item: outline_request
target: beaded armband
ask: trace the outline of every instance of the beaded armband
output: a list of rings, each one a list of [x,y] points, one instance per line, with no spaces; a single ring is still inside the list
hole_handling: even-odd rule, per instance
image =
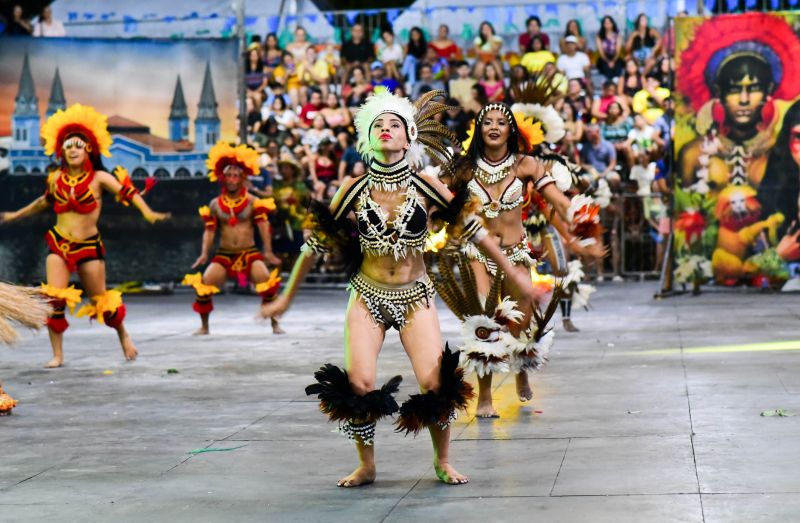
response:
[[[122,186],[121,190],[116,194],[116,201],[127,207],[130,205],[135,195],[140,193],[133,184],[129,175],[126,169],[120,166],[119,166],[114,170],[114,174]]]
[[[217,219],[211,212],[210,208],[207,206],[203,206],[198,209],[198,213],[203,221],[206,229],[211,230],[215,230],[217,226]]]
[[[544,175],[535,182],[535,190],[539,191],[546,186],[557,181],[555,179],[550,173]]]
[[[268,220],[268,215],[276,210],[276,205],[273,198],[264,198],[262,199],[257,199],[253,205],[253,218],[255,222],[262,222]]]
[[[301,248],[301,252],[310,252],[313,254],[319,255],[326,254],[330,252],[330,248],[325,245],[319,238],[316,234],[312,234],[306,241]]]
[[[464,226],[460,233],[459,238],[462,241],[470,241],[474,243],[478,243],[486,237],[488,233],[478,218],[473,215],[465,220]]]

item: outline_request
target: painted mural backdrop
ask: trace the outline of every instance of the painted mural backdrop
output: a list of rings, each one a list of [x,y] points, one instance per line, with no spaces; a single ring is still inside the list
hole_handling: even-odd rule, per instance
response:
[[[762,287],[780,285],[797,272],[800,253],[798,202],[800,195],[800,60],[800,13],[748,13],[707,18],[677,18],[676,23],[676,138],[675,242],[676,280],[702,282],[712,279],[722,285],[747,284]]]
[[[155,177],[160,181],[147,199],[155,209],[173,212],[173,220],[153,226],[145,224],[137,212],[114,203],[113,198],[104,206],[100,229],[108,248],[109,272],[124,280],[170,281],[178,278],[197,255],[202,225],[196,217],[197,206],[209,201],[217,186],[208,182],[204,163],[208,149],[219,139],[236,139],[237,45],[235,40],[192,40],[174,41],[5,38],[0,40],[0,145],[9,151],[10,168],[0,176],[0,210],[18,209],[42,194],[52,158],[46,157],[38,134],[46,116],[75,102],[90,105],[106,115],[113,140],[112,157],[102,159],[109,170],[118,164],[126,167],[140,188],[145,177]],[[0,280],[35,282],[43,278],[45,249],[42,237],[55,218],[49,211],[27,220],[0,226]]]

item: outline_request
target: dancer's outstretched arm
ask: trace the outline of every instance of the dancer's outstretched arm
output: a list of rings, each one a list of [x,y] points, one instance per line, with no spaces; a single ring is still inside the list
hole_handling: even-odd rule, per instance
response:
[[[44,195],[42,195],[21,209],[17,210],[18,211],[4,212],[0,213],[0,223],[8,223],[31,216],[48,209],[50,205]]]

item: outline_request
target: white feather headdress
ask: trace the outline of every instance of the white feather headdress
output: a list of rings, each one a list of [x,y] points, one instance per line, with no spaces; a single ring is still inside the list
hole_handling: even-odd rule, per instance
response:
[[[370,127],[377,117],[386,113],[396,114],[405,124],[410,146],[405,158],[413,169],[421,169],[425,163],[425,154],[437,158],[442,165],[448,165],[452,157],[452,153],[447,146],[446,140],[457,144],[456,136],[446,127],[432,118],[436,115],[452,108],[448,105],[432,100],[437,97],[446,97],[446,92],[439,90],[429,91],[413,103],[407,98],[396,96],[380,85],[374,90],[365,103],[361,105],[355,116],[355,125],[358,136],[357,150],[368,164],[375,154],[370,147]]]

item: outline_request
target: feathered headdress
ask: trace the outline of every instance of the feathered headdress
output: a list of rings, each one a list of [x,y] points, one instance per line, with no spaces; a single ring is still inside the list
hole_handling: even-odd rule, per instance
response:
[[[410,147],[405,158],[413,169],[423,168],[425,153],[436,158],[443,165],[449,165],[452,155],[445,140],[456,143],[457,139],[451,130],[432,117],[452,108],[444,103],[434,101],[434,98],[447,96],[444,91],[434,90],[424,94],[414,104],[407,98],[396,96],[380,85],[359,109],[355,117],[355,125],[358,135],[357,150],[368,164],[374,155],[370,147],[370,128],[375,119],[388,112],[399,117],[405,124]]]
[[[771,14],[753,12],[749,13],[709,18],[695,28],[691,42],[686,50],[680,55],[677,76],[677,88],[690,99],[693,109],[699,111],[712,97],[716,79],[722,66],[736,56],[749,55],[767,63],[771,70],[775,87],[774,96],[779,99],[794,100],[800,92],[800,64],[797,60],[800,50],[800,40],[785,18]]]
[[[232,146],[226,142],[220,141],[210,150],[206,162],[206,166],[209,170],[208,176],[210,181],[215,182],[222,178],[224,169],[229,165],[239,165],[245,172],[246,176],[252,176],[258,174],[260,170],[258,153],[253,149],[245,145]]]
[[[72,135],[81,135],[87,142],[87,153],[96,159],[100,155],[110,157],[110,148],[112,140],[107,128],[107,120],[106,116],[98,112],[92,107],[79,104],[75,104],[64,110],[59,110],[48,118],[41,130],[41,136],[45,142],[45,154],[49,156],[53,154],[60,158],[65,140]]]
[[[528,82],[523,89],[515,88],[513,92],[513,96],[516,103],[511,106],[511,110],[514,114],[521,132],[528,142],[529,150],[543,142],[554,144],[561,140],[565,134],[565,125],[563,120],[551,104],[552,100],[558,96],[557,86],[544,78],[538,78]],[[525,132],[522,128],[537,129],[537,133]]]

